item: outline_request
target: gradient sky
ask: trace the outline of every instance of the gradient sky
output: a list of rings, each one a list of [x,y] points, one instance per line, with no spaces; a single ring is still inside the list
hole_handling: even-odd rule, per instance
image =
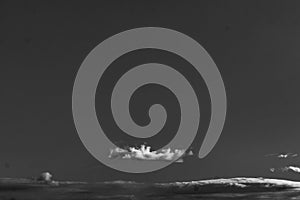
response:
[[[194,180],[215,177],[250,176],[261,176],[285,178],[300,180],[300,175],[270,173],[269,168],[283,166],[287,164],[300,164],[297,160],[286,161],[265,157],[265,154],[283,152],[300,152],[300,95],[299,91],[300,79],[300,1],[292,1],[190,1],[108,1],[2,1],[0,3],[0,84],[1,97],[0,144],[0,177],[29,177],[37,175],[42,171],[51,171],[57,179],[98,181],[109,180],[166,181]],[[79,139],[73,121],[71,104],[73,83],[77,72],[83,60],[94,47],[110,36],[125,30],[145,26],[164,27],[180,31],[195,39],[207,50],[219,68],[225,84],[228,101],[228,109],[226,123],[222,134],[213,151],[205,158],[201,160],[194,157],[181,164],[174,164],[164,169],[146,174],[127,174],[110,169],[93,158],[87,151]]]

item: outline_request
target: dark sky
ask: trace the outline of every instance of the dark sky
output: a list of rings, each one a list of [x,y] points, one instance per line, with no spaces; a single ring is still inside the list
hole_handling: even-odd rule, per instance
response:
[[[299,144],[300,138],[300,96],[299,92],[300,78],[300,1],[210,1],[121,1],[0,1],[0,89],[1,93],[0,154],[0,177],[23,177],[34,176],[42,171],[51,171],[57,179],[99,181],[110,180],[164,181],[195,180],[203,178],[242,176],[260,176],[289,178],[300,180],[300,175],[273,174],[267,169],[287,164],[279,160],[264,157],[265,154],[283,152],[300,152]],[[165,27],[185,33],[199,42],[213,58],[221,73],[225,84],[228,101],[228,109],[226,123],[219,141],[211,153],[203,159],[192,158],[181,164],[174,164],[164,169],[146,174],[127,174],[110,169],[99,162],[90,155],[80,141],[73,122],[72,111],[72,89],[76,74],[83,60],[94,47],[110,36],[125,30],[145,26]],[[300,163],[290,161],[295,165]]]

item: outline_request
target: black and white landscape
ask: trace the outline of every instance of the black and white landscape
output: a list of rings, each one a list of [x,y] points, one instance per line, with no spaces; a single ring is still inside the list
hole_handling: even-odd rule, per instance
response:
[[[162,1],[148,0],[109,0],[105,1],[95,0],[82,1],[38,0],[18,1],[0,0],[0,200],[71,200],[98,199],[127,200],[250,199],[291,200],[300,199],[300,15],[300,1],[266,0],[192,0],[188,1],[166,0]],[[211,98],[205,82],[186,59],[166,51],[149,48],[133,51],[116,59],[105,72],[107,76],[99,81],[95,94],[95,113],[106,131],[106,136],[115,146],[106,149],[107,159],[112,162],[138,163],[155,162],[171,164],[162,169],[147,173],[127,173],[113,169],[94,158],[82,143],[75,126],[72,109],[72,95],[75,79],[81,65],[89,53],[99,44],[115,34],[140,27],[162,27],[183,33],[200,43],[214,61],[223,79],[227,98],[227,110],[225,123],[221,136],[211,152],[201,160],[198,155],[211,119]],[[172,91],[157,85],[136,90],[130,101],[129,110],[132,121],[141,127],[151,124],[149,108],[156,103],[165,108],[165,123],[158,133],[148,137],[134,137],[117,126],[112,117],[110,101],[103,97],[110,97],[116,77],[122,77],[121,69],[128,69],[146,61],[167,64],[183,74],[196,92],[200,109],[199,129],[190,147],[167,146],[174,137],[182,120],[180,106]],[[106,48],[114,52],[114,48]]]
[[[126,181],[98,182],[94,183],[81,182],[55,181],[49,182],[26,179],[0,179],[0,200],[16,200],[20,199],[25,200],[50,199],[54,200],[59,199],[89,199],[94,200],[107,199],[130,200],[141,200],[145,199],[150,200],[163,199],[161,200],[174,199],[249,199],[282,199],[291,200],[300,198],[300,182],[276,179],[256,178],[247,178],[244,177],[240,178],[216,179],[198,181],[161,183],[141,183]]]

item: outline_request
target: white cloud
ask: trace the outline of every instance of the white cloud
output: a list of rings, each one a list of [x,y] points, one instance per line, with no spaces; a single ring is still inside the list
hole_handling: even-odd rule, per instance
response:
[[[300,182],[285,180],[278,179],[258,178],[239,177],[235,178],[230,178],[212,179],[196,181],[183,182],[165,183],[157,183],[157,185],[164,187],[176,186],[178,187],[172,188],[179,191],[182,189],[187,192],[189,188],[193,192],[196,186],[199,186],[199,191],[203,191],[207,190],[211,191],[218,190],[226,191],[227,188],[231,193],[233,188],[237,189],[242,188],[245,193],[249,188],[249,191],[261,189],[259,190],[264,191],[269,191],[267,189],[274,189],[278,188],[279,189],[296,188],[300,188]]]
[[[276,157],[282,159],[290,158],[295,157],[299,156],[298,155],[297,153],[275,153],[273,154],[268,154],[264,156],[269,157]]]
[[[294,166],[287,166],[280,168],[276,169],[274,168],[270,168],[270,171],[273,173],[277,171],[284,172],[290,172],[299,173],[300,175],[300,167]]]
[[[182,158],[180,157],[185,156],[185,154],[186,150],[182,149],[178,149],[172,150],[170,148],[166,149],[162,149],[158,151],[151,151],[151,147],[149,146],[141,145],[141,148],[129,147],[129,149],[128,150],[117,147],[115,149],[111,149],[110,151],[109,158],[114,159],[118,158],[125,159],[141,160],[154,161],[170,161],[168,162],[174,161],[179,162],[183,162]],[[191,151],[187,154],[192,155]]]
[[[274,173],[276,169],[274,168],[270,168],[270,170],[273,174]]]
[[[284,171],[290,171],[298,173],[300,173],[300,168],[295,166],[287,166],[281,169]]]

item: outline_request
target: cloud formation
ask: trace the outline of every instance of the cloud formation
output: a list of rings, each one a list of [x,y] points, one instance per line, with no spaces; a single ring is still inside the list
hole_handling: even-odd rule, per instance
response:
[[[150,161],[166,161],[170,162],[174,161],[179,162],[183,162],[183,161],[182,157],[186,156],[190,156],[194,154],[191,151],[187,153],[186,154],[186,150],[182,149],[178,149],[172,150],[170,148],[166,149],[162,149],[158,151],[151,151],[151,147],[149,146],[141,145],[141,148],[129,147],[128,150],[117,147],[115,149],[111,149],[110,151],[109,158],[114,159],[118,159],[116,158],[123,159],[141,160]]]
[[[274,168],[270,168],[270,171],[273,173],[277,171],[284,172],[290,172],[299,173],[300,175],[300,167],[296,166],[295,166],[289,165],[291,166],[287,166],[280,168],[276,169]]]
[[[299,156],[298,155],[297,153],[275,153],[273,154],[268,154],[264,156],[267,157],[274,157],[282,159],[290,158],[295,157]]]
[[[296,166],[287,166],[283,168],[282,167],[282,171],[286,172],[287,171],[298,173],[300,173],[300,168]]]

